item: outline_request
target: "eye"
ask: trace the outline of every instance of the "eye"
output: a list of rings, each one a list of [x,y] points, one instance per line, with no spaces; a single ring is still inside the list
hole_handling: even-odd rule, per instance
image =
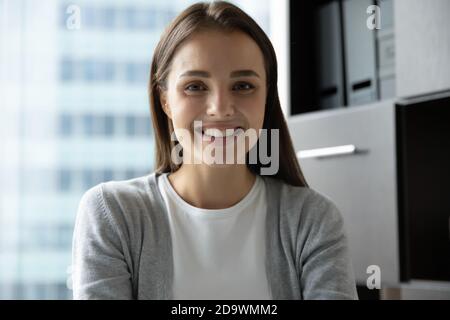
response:
[[[206,90],[206,87],[203,85],[199,83],[194,83],[187,85],[185,88],[186,91],[193,92],[197,92]]]
[[[234,85],[233,90],[242,91],[249,91],[255,88],[252,84],[245,82],[241,82]]]

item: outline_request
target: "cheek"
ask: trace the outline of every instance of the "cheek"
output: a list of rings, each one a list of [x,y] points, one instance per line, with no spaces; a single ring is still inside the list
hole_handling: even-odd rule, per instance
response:
[[[252,102],[254,103],[247,104],[245,108],[242,108],[241,112],[243,113],[249,122],[250,126],[256,129],[262,128],[263,123],[264,119],[265,107],[265,100],[263,99],[257,99],[259,100]]]
[[[198,104],[194,104],[193,102],[188,99],[179,99],[173,102],[172,109],[172,119],[174,123],[177,127],[189,128],[193,121],[198,115],[199,111]]]

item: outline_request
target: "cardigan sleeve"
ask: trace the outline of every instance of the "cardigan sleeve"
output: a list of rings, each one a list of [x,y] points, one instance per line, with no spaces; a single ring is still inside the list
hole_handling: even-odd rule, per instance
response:
[[[125,242],[118,227],[107,208],[105,204],[102,192],[102,185],[100,184],[87,191],[82,197],[78,206],[72,243],[72,276],[73,300],[94,299],[132,299],[132,291],[131,274],[124,253]]]
[[[344,227],[344,222],[340,212],[334,203],[326,197],[312,190],[312,194],[306,199],[301,215],[300,225],[302,242],[302,247],[298,249],[299,253],[300,271],[299,269],[300,283],[303,299],[337,300],[346,299],[350,299],[354,300],[358,299],[353,269],[349,253],[348,243]]]

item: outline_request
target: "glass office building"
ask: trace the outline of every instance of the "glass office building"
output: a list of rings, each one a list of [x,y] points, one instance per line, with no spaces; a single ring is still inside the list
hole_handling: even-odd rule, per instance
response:
[[[0,0],[0,274],[0,299],[72,299],[70,272],[72,236],[77,207],[82,194],[91,187],[104,181],[129,179],[147,174],[153,170],[154,144],[147,92],[147,84],[152,52],[165,26],[184,8],[195,1],[130,0],[68,1]],[[270,0],[248,0],[236,3],[256,19],[270,36]]]

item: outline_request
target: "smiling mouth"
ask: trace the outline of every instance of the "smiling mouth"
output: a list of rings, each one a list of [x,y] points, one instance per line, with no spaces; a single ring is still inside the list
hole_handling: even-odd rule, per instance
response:
[[[236,137],[241,134],[244,130],[242,127],[237,127],[233,128],[220,129],[216,128],[203,128],[201,132],[202,132],[202,140],[214,142],[216,140],[220,140],[225,141],[227,138],[230,139],[233,137]]]

